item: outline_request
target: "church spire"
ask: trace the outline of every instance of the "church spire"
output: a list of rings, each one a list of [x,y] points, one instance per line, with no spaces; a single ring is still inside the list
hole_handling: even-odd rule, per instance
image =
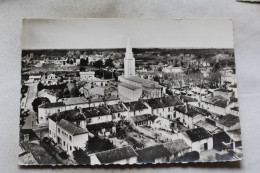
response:
[[[132,49],[130,45],[130,39],[127,39],[126,51],[124,61],[124,73],[125,77],[134,76],[135,76],[135,58],[134,60]]]

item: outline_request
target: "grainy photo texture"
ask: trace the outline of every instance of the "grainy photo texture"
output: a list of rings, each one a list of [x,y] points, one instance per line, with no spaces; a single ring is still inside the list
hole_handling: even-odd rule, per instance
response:
[[[21,88],[19,158],[19,165],[81,165],[161,163],[234,161],[242,159],[242,146],[239,116],[238,98],[232,24],[231,20],[162,20],[110,19],[25,19],[23,23],[21,63]]]

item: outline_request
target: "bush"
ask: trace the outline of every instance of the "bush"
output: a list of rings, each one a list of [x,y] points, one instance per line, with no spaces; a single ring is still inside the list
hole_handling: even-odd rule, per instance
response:
[[[42,140],[42,142],[46,144],[50,144],[50,141],[48,137],[44,137]]]
[[[68,154],[67,153],[63,151],[64,152],[59,153],[59,156],[64,160],[68,159]]]
[[[189,162],[195,161],[200,159],[200,155],[199,152],[195,151],[193,151],[188,153],[187,153],[183,156],[177,159],[178,161]]]

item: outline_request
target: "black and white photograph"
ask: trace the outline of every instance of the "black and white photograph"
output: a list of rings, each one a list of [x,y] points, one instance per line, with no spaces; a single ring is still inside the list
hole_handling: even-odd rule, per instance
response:
[[[228,19],[24,19],[22,28],[21,77],[19,144],[19,165],[75,165],[142,164],[237,161],[243,158],[235,58],[232,20]]]

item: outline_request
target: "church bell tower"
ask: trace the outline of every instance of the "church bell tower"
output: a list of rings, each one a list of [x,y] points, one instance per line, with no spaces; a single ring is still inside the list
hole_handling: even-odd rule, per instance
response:
[[[129,39],[127,40],[126,51],[124,61],[124,76],[127,77],[131,76],[135,76],[135,58],[134,60],[132,49],[130,45],[130,41]]]

